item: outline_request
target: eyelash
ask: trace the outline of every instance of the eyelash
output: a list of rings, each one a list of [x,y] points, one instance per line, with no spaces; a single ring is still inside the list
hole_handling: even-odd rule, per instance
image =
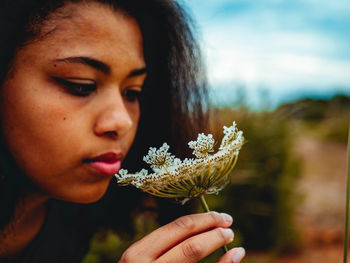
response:
[[[89,95],[97,89],[97,85],[95,84],[88,84],[78,83],[55,77],[53,77],[54,80],[65,87],[68,91],[70,93],[76,96],[85,97]],[[142,91],[137,90],[133,89],[125,89],[122,94],[129,102],[133,102],[139,100],[142,94]]]
[[[89,95],[97,89],[97,88],[96,84],[87,84],[72,82],[64,79],[53,77],[54,80],[65,87],[69,93],[74,94],[72,95],[84,97]]]
[[[123,91],[122,95],[130,102],[132,102],[140,100],[140,99],[142,95],[142,91],[137,90],[133,89],[127,89]]]

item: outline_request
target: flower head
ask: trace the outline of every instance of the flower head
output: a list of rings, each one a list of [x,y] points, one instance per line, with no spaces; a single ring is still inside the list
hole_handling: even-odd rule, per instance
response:
[[[181,160],[168,153],[169,146],[165,143],[158,149],[151,147],[147,155],[142,159],[153,168],[153,173],[149,174],[144,168],[139,172],[134,174],[130,174],[125,170],[121,170],[115,175],[119,184],[124,185],[132,185],[140,189],[145,192],[161,197],[176,198],[180,199],[184,202],[192,198],[206,194],[216,194],[225,187],[229,180],[229,175],[236,163],[239,151],[244,141],[243,133],[237,129],[234,121],[231,127],[224,127],[224,136],[218,151],[214,154],[214,145],[215,141],[210,133],[207,136],[200,132],[196,141],[192,141],[188,144],[196,158],[193,158]]]
[[[189,147],[189,148],[194,149],[193,153],[196,157],[200,158],[204,158],[206,157],[208,153],[214,152],[214,144],[215,142],[213,138],[212,134],[210,134],[207,136],[202,133],[201,132],[198,136],[196,141],[191,141],[188,143]]]
[[[151,167],[156,169],[160,169],[164,166],[166,166],[170,165],[174,162],[175,156],[174,156],[169,153],[168,154],[169,144],[165,143],[157,150],[156,148],[152,147],[150,148],[148,153],[147,155],[143,157],[143,159],[146,163],[150,164]]]

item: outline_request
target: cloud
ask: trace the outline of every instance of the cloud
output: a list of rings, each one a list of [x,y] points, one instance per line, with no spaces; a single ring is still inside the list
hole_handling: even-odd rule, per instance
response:
[[[207,34],[203,46],[206,55],[208,70],[211,80],[216,82],[222,80],[238,80],[248,83],[264,83],[268,85],[273,85],[277,82],[280,83],[285,82],[289,86],[307,84],[320,82],[330,84],[341,84],[350,83],[350,70],[349,66],[350,62],[349,49],[337,41],[324,35],[310,34],[295,32],[276,31],[272,32],[256,33],[245,30],[231,28],[231,35],[223,34],[218,30]]]
[[[203,0],[186,0],[196,18],[202,34],[202,45],[207,61],[209,79],[213,87],[220,86],[224,83],[244,83],[250,90],[263,85],[273,93],[282,88],[286,94],[290,91],[300,90],[300,93],[305,87],[330,92],[331,87],[340,86],[349,87],[350,81],[350,9],[349,0],[326,1],[321,0]]]
[[[243,82],[248,85],[257,85],[264,84],[270,86],[271,88],[282,85],[285,87],[300,86],[313,86],[350,85],[350,62],[330,59],[326,59],[315,56],[304,55],[300,55],[293,53],[272,53],[256,54],[248,52],[235,50],[221,50],[209,55],[208,62],[210,74],[210,80],[215,88],[215,83],[233,81]]]

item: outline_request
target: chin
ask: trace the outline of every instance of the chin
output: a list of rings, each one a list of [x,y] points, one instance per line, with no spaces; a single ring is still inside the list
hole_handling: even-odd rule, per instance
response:
[[[55,198],[58,199],[68,202],[86,204],[93,203],[98,201],[103,197],[107,190],[108,186],[108,184],[92,184],[94,185],[86,186],[82,186],[78,188],[80,190],[76,191],[75,189],[77,188],[71,189],[73,190],[68,193],[67,192],[56,195]]]

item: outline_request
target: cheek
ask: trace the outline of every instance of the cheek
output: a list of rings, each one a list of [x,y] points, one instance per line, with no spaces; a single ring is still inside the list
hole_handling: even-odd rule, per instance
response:
[[[48,96],[26,96],[25,91],[23,96],[19,96],[12,92],[7,92],[6,101],[3,101],[2,108],[2,126],[5,140],[12,154],[20,168],[29,174],[41,174],[43,169],[46,174],[49,168],[53,168],[57,169],[55,162],[62,162],[69,153],[65,147],[67,140],[74,148],[74,140],[69,140],[75,126],[70,123],[70,117],[65,106],[56,102],[61,100],[56,96],[56,101],[50,100]]]
[[[97,178],[88,174],[81,166],[83,148],[90,144],[84,140],[88,135],[83,132],[87,130],[87,116],[82,113],[73,114],[72,108],[67,105],[63,106],[52,102],[38,106],[31,106],[20,104],[16,107],[12,109],[2,121],[5,139],[10,151],[19,167],[30,179],[36,185],[45,193],[51,197],[67,201],[83,203],[88,203],[96,201],[103,196],[109,183],[109,178]],[[30,104],[35,103],[32,100]]]
[[[136,103],[136,104],[129,108],[129,112],[130,116],[131,119],[133,124],[131,130],[129,134],[129,150],[136,136],[137,131],[140,118],[140,108],[139,103]]]

